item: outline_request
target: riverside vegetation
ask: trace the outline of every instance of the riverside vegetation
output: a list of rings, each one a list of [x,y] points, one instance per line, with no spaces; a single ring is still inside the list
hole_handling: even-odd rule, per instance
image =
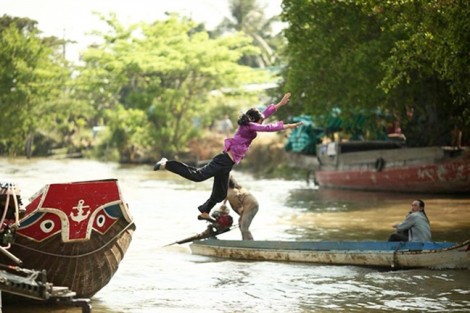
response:
[[[213,122],[227,115],[233,121],[237,121],[238,113],[254,105],[262,105],[279,100],[272,97],[290,90],[294,106],[278,115],[287,122],[288,116],[307,115],[313,118],[316,125],[329,132],[341,131],[347,136],[370,140],[378,139],[385,126],[393,122],[406,134],[406,143],[411,146],[450,145],[452,131],[460,136],[463,147],[470,142],[470,59],[467,52],[470,39],[470,1],[453,0],[445,1],[354,0],[350,1],[283,1],[281,16],[266,20],[256,0],[230,0],[232,18],[213,31],[207,30],[205,25],[178,14],[168,14],[166,19],[125,25],[113,14],[96,16],[107,27],[94,33],[98,41],[81,51],[80,63],[73,63],[65,58],[70,39],[44,36],[37,22],[26,17],[0,16],[0,155],[36,157],[58,152],[126,163],[152,163],[161,155],[186,157],[191,151],[191,144],[204,145],[205,132]],[[285,21],[284,31],[273,34],[271,26],[275,19]],[[250,157],[265,161],[254,146],[245,163],[250,163]],[[270,158],[279,155],[270,150],[281,142],[259,150],[270,151]],[[267,84],[278,86],[270,91],[261,87]],[[272,164],[283,164],[279,159]]]

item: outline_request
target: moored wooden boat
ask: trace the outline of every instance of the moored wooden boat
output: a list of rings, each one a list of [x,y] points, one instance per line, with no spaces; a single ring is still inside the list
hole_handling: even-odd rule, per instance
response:
[[[319,164],[315,170],[315,179],[320,187],[375,191],[409,192],[420,193],[458,194],[470,194],[470,149],[456,149],[449,147],[432,147],[410,148],[395,142],[385,141],[371,141],[367,142],[352,141],[318,145],[317,150],[317,156]]]
[[[75,292],[78,297],[91,297],[108,283],[115,273],[128,248],[131,241],[135,226],[127,205],[122,198],[120,190],[116,179],[102,180],[54,184],[48,184],[33,196],[18,224],[14,224],[9,228],[16,229],[14,239],[8,251],[21,260],[24,268],[46,271],[48,279],[55,285],[66,286]],[[0,256],[0,263],[5,264],[11,263],[11,259]]]
[[[252,241],[208,239],[190,244],[191,253],[198,255],[211,256],[225,258],[249,260],[266,261],[300,262],[337,265],[351,265],[377,267],[394,269],[405,268],[432,268],[439,269],[470,268],[470,240],[458,244],[446,242],[427,242],[423,243],[411,242],[397,242],[351,241],[329,242],[297,241]]]

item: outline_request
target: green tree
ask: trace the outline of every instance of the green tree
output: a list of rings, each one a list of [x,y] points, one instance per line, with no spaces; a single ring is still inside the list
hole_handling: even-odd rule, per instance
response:
[[[380,64],[393,44],[393,40],[389,39],[390,35],[383,37],[380,25],[375,16],[363,14],[362,8],[353,1],[342,2],[322,1],[283,1],[284,10],[283,18],[288,20],[290,26],[284,31],[289,43],[286,50],[288,57],[288,65],[285,72],[286,88],[293,92],[294,99],[301,102],[302,106],[295,106],[298,111],[325,118],[324,124],[328,117],[328,113],[339,107],[343,116],[351,116],[360,110],[365,109],[371,110],[384,105],[385,101],[385,93],[378,88],[384,74]]]
[[[455,126],[465,131],[468,139],[470,135],[470,57],[470,2],[457,0],[445,1],[422,1],[391,2],[384,5],[377,3],[374,9],[384,20],[389,19],[394,21],[391,29],[405,34],[401,40],[395,41],[389,57],[383,63],[386,73],[381,84],[382,89],[388,93],[388,98],[395,102],[402,114],[405,129],[415,145],[440,144],[449,144],[450,132]],[[405,119],[406,110],[414,110],[412,119]]]
[[[284,0],[283,5],[283,19],[290,24],[285,32],[288,42],[287,54],[289,65],[284,73],[285,87],[294,93],[294,101],[301,101],[303,111],[318,117],[325,116],[335,108],[340,108],[343,121],[353,124],[354,113],[364,112],[368,114],[381,112],[396,116],[402,123],[410,145],[424,145],[445,144],[454,125],[468,129],[469,85],[469,21],[469,2],[456,0],[444,1],[435,0],[401,1],[357,0],[353,1],[294,1]],[[371,130],[377,127],[372,123],[364,126]],[[414,115],[412,120],[408,120],[408,115],[413,109]]]
[[[209,92],[223,87],[238,89],[245,83],[257,81],[262,75],[247,67],[239,65],[237,61],[244,55],[254,51],[247,37],[240,34],[211,39],[208,34],[191,21],[171,15],[165,20],[152,23],[139,23],[126,28],[114,16],[102,17],[109,26],[109,32],[102,34],[103,44],[90,47],[83,55],[84,65],[77,80],[81,88],[79,95],[94,104],[100,117],[105,118],[104,123],[113,125],[109,144],[118,149],[121,160],[127,159],[128,151],[142,151],[150,147],[154,152],[170,155],[183,151],[188,140],[197,135],[198,129],[195,125],[208,125],[210,121],[208,114],[211,108],[207,107]],[[136,130],[125,123],[119,123],[128,113],[133,120],[139,120],[144,129],[138,129],[139,138],[132,134]],[[145,124],[137,111],[143,112],[148,120]],[[116,110],[114,114],[106,114],[110,110]]]
[[[254,55],[245,55],[240,61],[241,64],[247,65],[253,67],[260,67],[262,68],[277,65],[280,61],[277,52],[283,42],[280,40],[281,34],[273,35],[272,28],[273,23],[279,20],[277,16],[266,18],[264,12],[264,8],[259,5],[256,0],[230,0],[230,6],[231,18],[225,18],[215,30],[213,34],[220,35],[229,32],[242,32],[252,38],[254,45],[258,48],[260,52]]]
[[[50,122],[55,124],[55,120],[50,117],[59,111],[52,109],[53,102],[62,94],[62,85],[68,80],[69,70],[64,66],[63,57],[57,52],[61,42],[51,37],[45,38],[40,38],[35,21],[23,18],[15,18],[4,15],[0,20],[0,109],[2,113],[0,117],[0,152],[15,155],[25,153],[28,157],[32,155],[35,149],[34,138],[45,134]]]

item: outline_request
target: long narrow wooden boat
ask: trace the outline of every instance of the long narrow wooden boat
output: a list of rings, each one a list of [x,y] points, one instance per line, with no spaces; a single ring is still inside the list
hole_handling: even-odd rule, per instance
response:
[[[410,192],[421,193],[458,194],[470,194],[470,150],[439,147],[408,148],[396,142],[384,141],[371,141],[367,142],[352,141],[317,145],[317,151],[318,165],[315,169],[315,179],[320,187],[375,191]]]
[[[391,269],[412,268],[457,269],[463,268],[467,270],[470,266],[470,239],[462,243],[438,242],[427,242],[423,243],[411,242],[395,242],[351,241],[329,242],[297,241],[252,241],[207,239],[202,241],[196,241],[189,245],[193,254],[200,255],[234,259],[266,261],[300,262],[337,265],[350,265],[387,268]]]
[[[45,186],[33,196],[19,222],[14,222],[7,228],[2,229],[3,240],[13,230],[14,239],[7,251],[22,261],[21,267],[37,270],[45,270],[49,281],[55,285],[68,287],[76,293],[78,297],[90,298],[106,285],[114,275],[130,244],[135,227],[134,222],[127,205],[122,198],[120,190],[116,179],[50,184]],[[11,264],[13,259],[2,255],[0,259],[1,264]]]

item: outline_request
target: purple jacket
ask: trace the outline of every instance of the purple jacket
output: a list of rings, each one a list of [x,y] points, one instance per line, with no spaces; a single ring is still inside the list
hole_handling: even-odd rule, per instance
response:
[[[233,138],[229,138],[225,139],[224,144],[224,151],[226,152],[230,151],[231,156],[234,158],[234,162],[237,164],[244,158],[248,150],[251,143],[256,137],[258,132],[273,132],[277,131],[282,130],[284,125],[282,121],[277,121],[279,122],[264,125],[262,124],[251,122],[247,125],[240,125],[236,133]],[[270,104],[263,112],[264,117],[267,118],[276,112],[276,108],[274,104]]]

